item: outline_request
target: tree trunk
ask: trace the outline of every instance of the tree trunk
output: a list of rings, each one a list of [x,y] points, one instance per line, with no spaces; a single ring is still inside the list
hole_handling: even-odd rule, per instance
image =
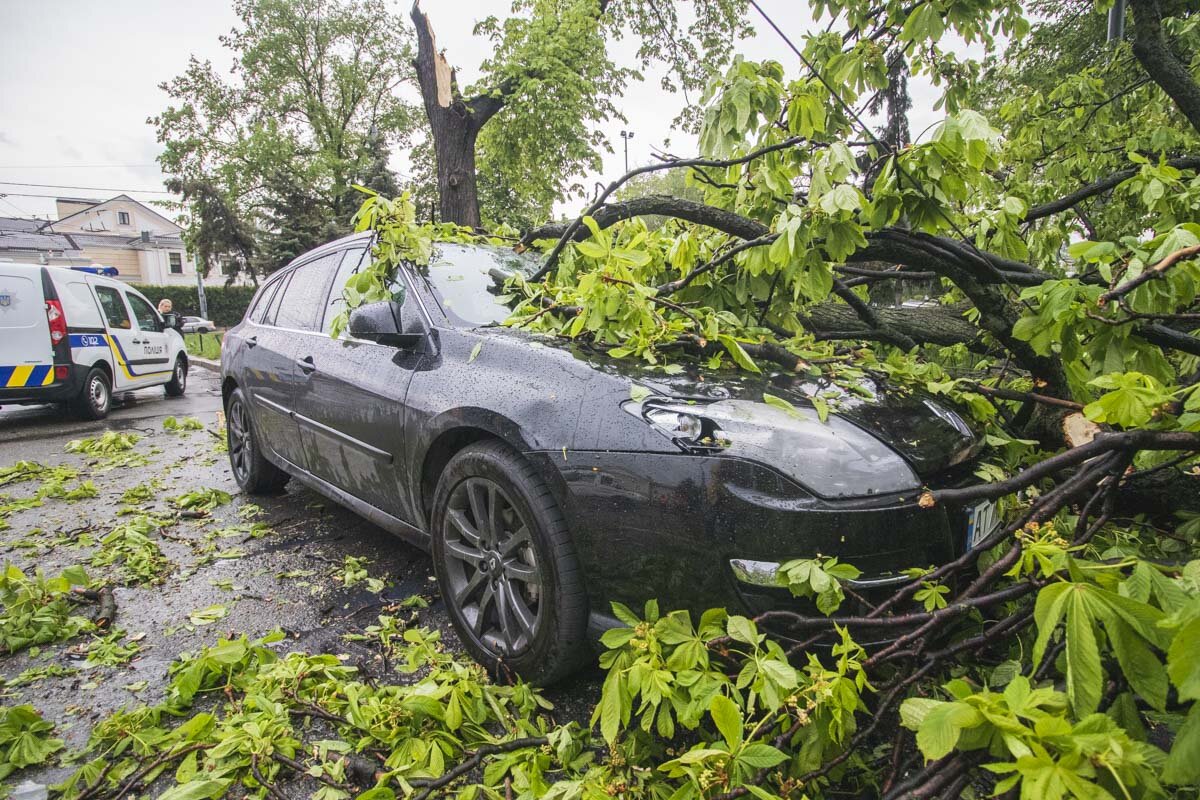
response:
[[[1131,3],[1134,19],[1134,33],[1133,52],[1148,74],[1172,99],[1180,111],[1196,130],[1200,132],[1200,85],[1191,76],[1185,63],[1181,62],[1172,51],[1162,29],[1161,21],[1162,15],[1159,0],[1135,0]]]
[[[477,137],[484,124],[503,106],[502,91],[490,92],[468,101],[461,97],[454,72],[443,53],[437,52],[435,38],[427,16],[419,9],[419,2],[414,2],[411,13],[417,35],[418,51],[414,63],[434,145],[439,198],[439,215],[442,221],[479,229],[481,225],[476,173],[475,150]]]
[[[429,115],[436,161],[439,204],[439,215],[442,220],[473,228],[481,227],[476,174],[475,146],[478,131],[472,123],[471,117],[455,114],[456,103],[451,105],[448,113],[439,113],[448,109],[441,109]]]

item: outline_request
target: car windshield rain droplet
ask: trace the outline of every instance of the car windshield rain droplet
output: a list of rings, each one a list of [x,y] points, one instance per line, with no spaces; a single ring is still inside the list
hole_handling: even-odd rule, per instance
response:
[[[491,246],[443,244],[435,247],[428,268],[421,272],[432,285],[447,313],[468,328],[499,324],[511,314],[511,309],[500,300],[503,293],[503,281],[510,274],[520,272],[528,277],[540,266],[538,260],[534,257]]]

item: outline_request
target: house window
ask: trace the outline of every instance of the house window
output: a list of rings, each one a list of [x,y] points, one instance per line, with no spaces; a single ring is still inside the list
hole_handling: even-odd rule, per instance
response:
[[[227,276],[232,274],[233,268],[232,259],[225,257],[220,259],[220,270],[221,274]]]
[[[175,252],[171,252],[169,255],[169,269],[171,274],[182,274],[183,272],[182,254]]]
[[[130,213],[122,211],[117,211],[118,220],[118,224],[121,225],[126,226],[130,225]]]

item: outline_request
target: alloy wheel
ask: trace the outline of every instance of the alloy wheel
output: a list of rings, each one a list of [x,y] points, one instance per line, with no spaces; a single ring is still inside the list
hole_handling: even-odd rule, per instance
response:
[[[244,481],[249,473],[251,453],[251,441],[249,424],[244,404],[239,400],[235,400],[231,404],[228,411],[228,444],[231,464],[235,473],[235,477],[240,481]]]
[[[182,360],[177,359],[175,367],[174,378],[176,383],[182,391],[186,387],[187,373]]]
[[[449,584],[447,594],[480,644],[497,655],[515,656],[528,649],[534,640],[542,620],[542,600],[545,594],[529,524],[500,485],[487,478],[471,477],[458,484],[450,495],[443,527],[443,556]]]

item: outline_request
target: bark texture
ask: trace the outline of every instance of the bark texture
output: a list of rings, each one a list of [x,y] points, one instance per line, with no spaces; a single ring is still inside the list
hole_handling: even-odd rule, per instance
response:
[[[1200,133],[1200,86],[1189,73],[1187,64],[1183,62],[1173,53],[1162,29],[1162,12],[1159,0],[1131,0],[1134,21],[1133,53],[1149,75],[1171,98],[1184,116],[1196,130]]]
[[[479,131],[504,105],[502,88],[467,101],[462,97],[457,84],[455,72],[443,54],[437,51],[435,37],[428,18],[415,2],[410,13],[416,30],[418,49],[414,65],[433,140],[438,186],[440,220],[475,228],[481,227],[476,170],[475,146]]]

